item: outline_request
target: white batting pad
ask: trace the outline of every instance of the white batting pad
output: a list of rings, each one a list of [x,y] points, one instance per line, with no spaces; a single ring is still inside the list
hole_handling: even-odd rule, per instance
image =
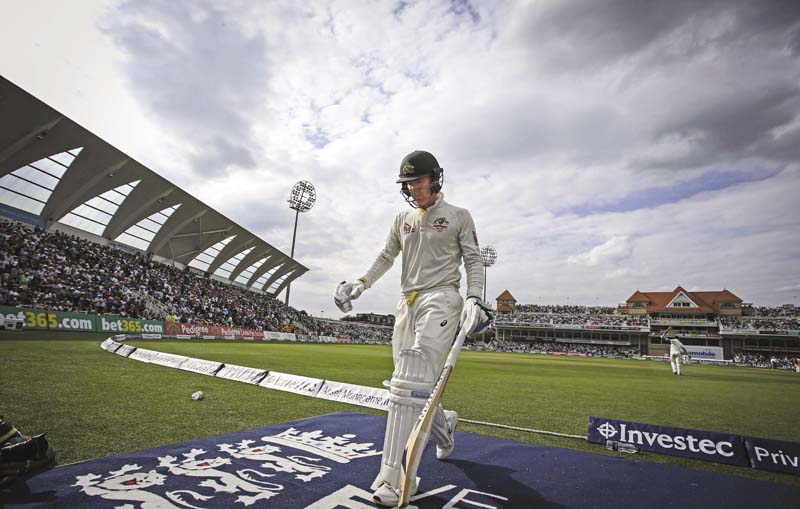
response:
[[[400,352],[390,386],[389,405],[383,451],[381,469],[372,486],[374,490],[383,482],[387,482],[397,489],[399,485],[404,449],[409,436],[435,382],[434,368],[425,354],[415,350],[404,350]]]

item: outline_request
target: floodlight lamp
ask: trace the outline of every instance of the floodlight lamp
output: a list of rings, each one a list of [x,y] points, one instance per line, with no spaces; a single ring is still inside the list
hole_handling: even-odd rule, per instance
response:
[[[316,192],[314,187],[309,181],[299,181],[292,187],[288,201],[290,208],[299,212],[305,212],[311,209],[315,203],[316,199]]]
[[[496,250],[491,246],[487,246],[480,249],[480,255],[484,266],[488,267],[493,265],[496,261],[498,255]]]

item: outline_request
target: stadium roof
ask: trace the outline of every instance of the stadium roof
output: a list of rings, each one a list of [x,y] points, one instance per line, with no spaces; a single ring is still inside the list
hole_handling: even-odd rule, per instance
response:
[[[505,289],[496,299],[497,300],[512,300],[516,302],[516,300],[513,296],[509,291],[509,290]]]
[[[648,313],[656,311],[675,311],[688,312],[719,313],[721,303],[742,303],[741,299],[728,290],[690,292],[678,285],[672,292],[642,292],[637,290],[626,302],[645,302]],[[686,306],[679,304],[685,302]]]
[[[228,280],[275,295],[309,269],[284,253],[103,140],[9,81],[0,75],[0,183],[0,214],[38,225],[46,229],[73,227],[112,244],[153,254],[163,259],[180,263]]]

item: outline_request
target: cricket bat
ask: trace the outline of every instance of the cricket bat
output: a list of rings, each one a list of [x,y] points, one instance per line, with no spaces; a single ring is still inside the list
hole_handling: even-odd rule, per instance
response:
[[[403,508],[408,505],[423,451],[428,441],[432,427],[436,409],[440,403],[444,390],[458,358],[462,345],[467,336],[466,331],[463,327],[454,341],[441,373],[407,441],[405,448],[405,465],[401,472],[400,491],[398,507]]]

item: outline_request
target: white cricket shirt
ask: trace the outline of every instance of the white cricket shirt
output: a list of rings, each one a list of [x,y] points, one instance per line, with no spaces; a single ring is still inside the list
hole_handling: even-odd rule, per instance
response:
[[[463,258],[467,276],[467,294],[481,297],[483,284],[482,275],[482,264],[476,230],[472,217],[466,209],[454,206],[444,201],[443,192],[429,209],[411,209],[399,213],[391,227],[384,247],[364,276],[360,278],[369,289],[393,264],[398,254],[403,252],[402,261],[401,290],[405,296],[414,291],[421,291],[442,287],[450,287],[459,290],[461,277],[459,269]]]
[[[681,354],[681,349],[685,347],[684,346],[678,339],[674,338],[668,338],[670,342],[670,355]]]

